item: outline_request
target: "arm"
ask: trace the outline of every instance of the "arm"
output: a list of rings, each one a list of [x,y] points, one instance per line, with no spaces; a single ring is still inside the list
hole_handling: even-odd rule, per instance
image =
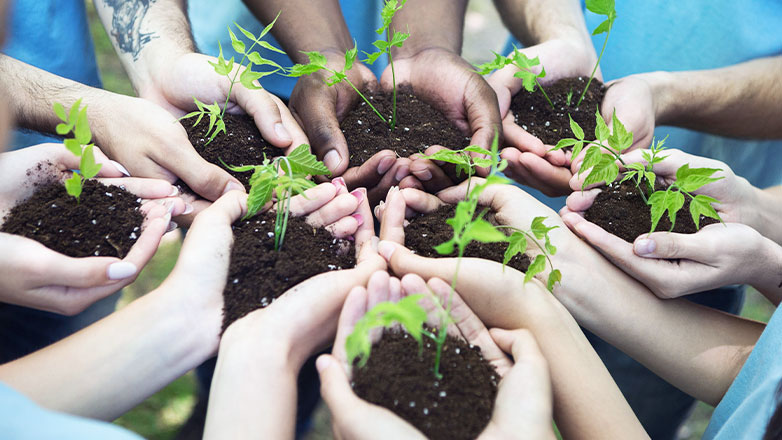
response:
[[[565,39],[581,43],[585,48],[593,46],[583,18],[580,2],[573,0],[495,0],[494,2],[505,25],[513,35],[527,48],[553,39]],[[594,55],[594,50],[590,50],[591,55]]]

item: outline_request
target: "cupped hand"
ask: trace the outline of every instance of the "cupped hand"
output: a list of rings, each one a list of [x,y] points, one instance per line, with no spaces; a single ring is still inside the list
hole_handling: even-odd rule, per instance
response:
[[[9,234],[0,234],[0,240],[6,250],[0,269],[3,273],[0,294],[5,302],[68,315],[78,314],[93,303],[131,283],[156,251],[162,235],[176,225],[170,222],[171,216],[184,212],[187,208],[182,200],[176,196],[176,189],[169,183],[159,180],[122,177],[121,167],[112,162],[97,147],[93,150],[97,163],[103,164],[98,178],[104,184],[121,186],[143,199],[141,209],[145,217],[141,235],[124,259],[105,257],[72,258],[56,252],[33,240]],[[4,154],[0,158],[0,172],[6,177],[0,185],[0,216],[4,216],[16,204],[32,195],[38,184],[66,179],[79,164],[79,159],[66,150],[62,144],[43,144]]]
[[[361,99],[346,81],[330,87],[324,82],[330,74],[322,70],[310,75],[301,77],[297,82],[291,94],[290,105],[291,111],[309,136],[313,152],[331,171],[333,176],[343,176],[349,188],[363,187],[368,189],[368,195],[372,205],[381,199],[390,186],[395,185],[408,175],[409,159],[398,159],[392,150],[383,150],[377,153],[359,167],[348,168],[350,159],[349,147],[340,128],[340,121]],[[373,91],[378,89],[377,80],[372,72],[363,64],[356,62],[348,72],[348,78],[355,87],[362,91]],[[325,50],[328,67],[339,70],[344,69],[344,55]]]
[[[607,90],[600,110],[604,119],[608,124],[609,128],[612,128],[612,116],[615,110],[618,119],[625,126],[628,131],[633,133],[633,143],[630,149],[646,148],[652,143],[656,121],[655,117],[656,113],[653,91],[646,74],[640,74],[628,76],[611,81],[606,84]]]
[[[428,48],[411,55],[394,59],[394,64],[397,86],[404,84],[411,86],[414,94],[442,112],[459,130],[470,135],[472,145],[476,145],[489,149],[496,133],[502,138],[501,120],[494,91],[484,79],[476,72],[475,68],[457,54],[440,48]],[[444,174],[436,170],[437,166],[429,161],[419,162],[414,160],[410,167],[410,172],[432,192],[443,188],[443,180],[431,180]],[[381,78],[381,84],[384,90],[392,90],[393,84],[390,65],[384,72]],[[484,169],[477,172],[484,174],[488,171]]]
[[[565,195],[569,192],[567,182],[573,174],[568,168],[571,159],[562,151],[549,152],[553,146],[547,145],[515,123],[515,117],[509,110],[512,98],[523,89],[522,80],[513,76],[519,69],[512,64],[493,73],[488,80],[497,95],[501,115],[503,119],[503,130],[507,147],[502,150],[502,158],[508,160],[508,167],[504,173],[518,182],[535,188],[549,196]],[[587,77],[591,74],[596,58],[593,46],[586,47],[574,41],[563,39],[553,39],[519,51],[531,58],[539,57],[541,64],[546,69],[546,76],[540,80],[544,87],[564,78],[583,76]],[[602,79],[599,68],[595,78]],[[522,120],[524,115],[519,115]]]

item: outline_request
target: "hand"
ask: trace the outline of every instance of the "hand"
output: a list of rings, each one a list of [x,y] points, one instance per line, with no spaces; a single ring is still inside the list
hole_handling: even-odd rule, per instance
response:
[[[58,253],[33,240],[10,234],[0,233],[0,241],[6,251],[0,259],[0,269],[3,281],[0,285],[0,295],[5,302],[68,315],[75,315],[97,301],[133,282],[141,269],[155,253],[162,235],[168,230],[170,217],[185,211],[185,206],[181,199],[170,196],[176,189],[166,182],[152,179],[123,178],[120,170],[97,147],[93,150],[97,163],[103,164],[98,179],[107,184],[122,185],[145,200],[141,208],[146,216],[141,235],[124,259],[105,257],[72,258]],[[70,170],[79,167],[79,159],[73,155],[61,144],[43,144],[1,155],[0,172],[4,177],[0,185],[0,217],[5,216],[12,207],[32,194],[38,183],[51,179],[62,180],[70,176]],[[33,170],[37,165],[46,162],[51,164],[49,169]],[[28,169],[33,171],[28,177]]]
[[[445,115],[462,133],[470,133],[471,143],[489,149],[496,132],[502,137],[501,120],[494,91],[482,77],[474,71],[474,67],[458,55],[442,48],[427,48],[412,54],[395,57],[394,62],[397,86],[404,84],[410,85],[417,96],[431,104]],[[428,191],[436,191],[453,184],[437,166],[428,160],[415,159],[410,166],[410,171]],[[382,87],[386,90],[391,90],[393,86],[390,65],[384,72],[381,78]],[[414,184],[408,182],[401,186],[409,186]],[[485,169],[478,172],[485,174]]]
[[[651,143],[654,136],[654,131],[656,124],[656,110],[655,97],[652,83],[654,74],[637,74],[614,80],[606,84],[607,90],[601,108],[601,113],[608,126],[612,129],[612,115],[615,110],[617,117],[628,131],[633,133],[633,143],[630,149],[647,148]]]
[[[501,156],[509,162],[505,174],[522,184],[537,188],[549,197],[568,194],[567,182],[573,174],[567,167],[571,159],[562,151],[548,152],[554,146],[547,146],[539,139],[530,134],[515,123],[514,115],[509,110],[512,97],[522,90],[522,80],[513,76],[519,69],[510,65],[493,73],[488,80],[496,92],[503,121],[503,130],[507,147],[503,149]],[[591,73],[597,58],[593,46],[585,47],[577,42],[564,39],[553,39],[520,51],[530,58],[539,57],[542,65],[546,70],[547,76],[540,81],[544,87],[564,78],[583,76],[588,77]],[[602,79],[599,69],[594,77]]]
[[[187,200],[192,206],[184,223],[189,223],[195,215],[223,194],[231,190],[245,190],[241,183],[221,168],[204,160],[193,147],[188,138],[186,131],[173,115],[162,108],[144,99],[115,95],[104,94],[104,99],[93,101],[88,110],[96,143],[112,158],[126,167],[126,172],[135,176],[162,179],[172,183],[180,178],[199,195],[206,200]]]
[[[332,172],[333,176],[343,176],[349,188],[364,187],[368,189],[368,196],[372,206],[384,196],[390,186],[398,184],[408,173],[410,161],[406,158],[397,159],[395,153],[390,150],[380,151],[360,166],[348,169],[349,157],[349,147],[340,128],[339,122],[353,107],[356,102],[360,99],[353,89],[345,82],[329,87],[324,81],[328,75],[324,70],[308,76],[301,77],[296,84],[291,95],[290,104],[292,113],[309,135],[313,151]],[[363,64],[356,62],[348,73],[349,80],[360,90],[377,90],[377,81],[373,73]],[[344,68],[344,54],[336,54],[331,51],[324,51],[330,68],[339,69]]]

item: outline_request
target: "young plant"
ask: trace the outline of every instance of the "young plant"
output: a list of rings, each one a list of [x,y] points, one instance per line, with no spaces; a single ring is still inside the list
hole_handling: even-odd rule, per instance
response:
[[[596,27],[592,34],[592,36],[606,33],[606,37],[603,44],[601,51],[588,81],[575,107],[577,107],[581,104],[599,65],[607,45],[608,40],[615,20],[617,16],[615,8],[615,0],[586,0],[586,6],[588,10],[596,14],[606,16],[606,20]]]
[[[506,57],[500,55],[495,52],[495,59],[487,63],[476,66],[479,69],[476,71],[482,75],[486,75],[494,71],[511,64],[518,68],[518,72],[514,73],[514,77],[522,79],[523,86],[529,93],[534,93],[536,87],[540,90],[546,100],[553,110],[555,108],[551,100],[538,80],[546,76],[545,68],[541,65],[541,69],[540,73],[535,74],[531,68],[540,65],[539,57],[530,59],[515,47],[513,53]]]
[[[84,180],[95,177],[103,166],[95,162],[93,150],[94,146],[91,142],[92,137],[86,112],[87,106],[80,108],[82,99],[78,99],[67,114],[64,107],[61,103],[54,103],[53,110],[62,122],[56,126],[56,131],[59,135],[66,136],[72,133],[74,138],[64,139],[64,145],[71,153],[80,158],[79,170],[73,172],[72,176],[64,182],[67,193],[75,198],[79,204]]]
[[[258,213],[275,195],[278,203],[274,228],[274,249],[278,251],[282,247],[289,217],[291,197],[302,193],[306,190],[316,185],[306,177],[314,175],[327,175],[331,173],[326,166],[310,153],[308,145],[302,144],[291,152],[289,156],[281,156],[271,160],[265,157],[262,165],[232,166],[223,163],[227,168],[235,172],[254,172],[249,182],[251,187],[248,195],[247,212],[243,220],[251,217]]]
[[[407,0],[402,0],[399,2],[396,0],[386,0],[383,7],[381,14],[383,25],[375,31],[379,35],[385,35],[385,39],[378,40],[372,43],[379,50],[373,53],[363,52],[368,57],[362,61],[371,65],[383,54],[387,54],[392,75],[393,94],[392,103],[392,115],[390,123],[391,130],[394,130],[396,126],[397,89],[396,84],[394,64],[391,49],[393,47],[402,47],[404,42],[408,39],[410,34],[396,31],[391,31],[390,26],[394,16],[405,4]]]
[[[628,180],[632,180],[645,202],[648,203],[647,196],[647,192],[650,196],[655,190],[656,176],[653,170],[654,165],[663,161],[668,156],[660,156],[660,153],[665,149],[664,145],[667,137],[657,142],[653,139],[650,149],[642,151],[642,156],[646,162],[646,166],[640,163],[630,163],[625,165],[626,170],[620,183],[624,182]],[[648,191],[643,190],[644,182]]]
[[[218,41],[219,54],[216,62],[209,62],[217,74],[227,77],[230,83],[227,95],[222,107],[217,102],[206,104],[194,98],[198,110],[184,116],[179,120],[197,117],[194,126],[200,122],[204,116],[208,116],[209,122],[206,134],[209,138],[206,144],[211,143],[217,135],[226,131],[224,116],[230,100],[233,87],[238,82],[248,89],[254,90],[263,88],[255,81],[266,76],[285,71],[285,69],[275,62],[265,58],[257,51],[252,50],[257,46],[285,55],[285,52],[273,46],[262,39],[272,28],[280,14],[278,13],[274,20],[262,30],[257,37],[249,31],[234,23],[238,30],[253,43],[247,48],[245,42],[239,39],[229,26],[228,30],[234,51],[242,56],[236,67],[234,56],[226,61],[220,44]],[[274,70],[257,71],[252,68],[262,66],[271,66]]]
[[[702,194],[696,195],[690,194],[705,185],[719,180],[724,177],[711,177],[722,169],[704,168],[690,168],[689,164],[685,164],[676,171],[676,180],[667,189],[653,192],[650,196],[647,203],[651,210],[652,224],[650,232],[654,232],[659,221],[667,210],[669,220],[671,224],[670,231],[674,229],[677,212],[683,207],[685,199],[684,194],[690,198],[689,210],[693,221],[698,229],[701,215],[722,221],[716,211],[711,204],[720,202],[716,199]]]
[[[421,155],[422,158],[454,164],[456,168],[457,177],[461,177],[462,173],[467,173],[467,194],[470,193],[471,178],[475,173],[476,168],[490,167],[493,163],[491,159],[472,155],[469,153],[475,153],[483,155],[492,155],[491,151],[476,145],[466,147],[461,150],[454,150],[446,149],[440,150],[431,155]]]

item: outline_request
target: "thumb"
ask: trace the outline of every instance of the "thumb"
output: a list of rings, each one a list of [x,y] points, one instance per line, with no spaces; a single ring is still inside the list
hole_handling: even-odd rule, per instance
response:
[[[684,234],[665,232],[655,232],[655,233],[640,235],[635,241],[633,245],[634,253],[639,256],[649,258],[678,259],[683,258],[698,261],[702,261],[710,255],[710,250],[705,247],[697,234]]]
[[[318,357],[316,364],[321,383],[321,395],[328,406],[332,414],[337,414],[350,411],[354,408],[358,399],[353,392],[349,384],[347,376],[341,365],[334,356],[325,354]]]
[[[181,154],[175,157],[168,158],[159,164],[180,178],[194,191],[199,195],[211,201],[215,201],[223,194],[231,190],[237,190],[244,191],[244,186],[235,178],[231,176],[228,172],[217,166],[206,161],[192,148],[185,154]]]

